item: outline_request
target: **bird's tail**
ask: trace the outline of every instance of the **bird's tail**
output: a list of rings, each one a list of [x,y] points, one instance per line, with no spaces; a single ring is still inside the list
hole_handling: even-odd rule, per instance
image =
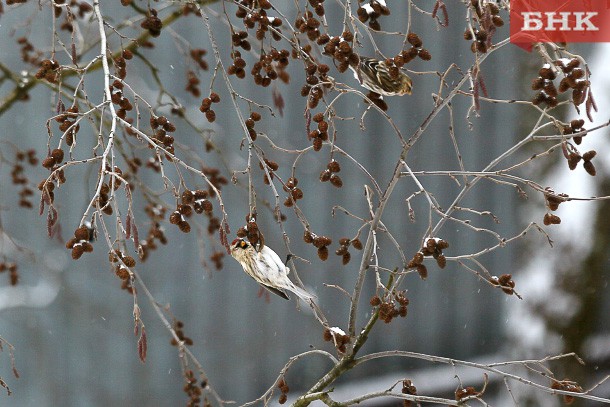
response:
[[[316,299],[316,296],[301,288],[296,286],[292,283],[287,289],[295,294],[302,300],[307,303],[308,303]]]

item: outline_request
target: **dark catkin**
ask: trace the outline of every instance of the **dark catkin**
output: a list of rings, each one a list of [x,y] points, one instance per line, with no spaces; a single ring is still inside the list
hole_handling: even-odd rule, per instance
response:
[[[320,259],[320,260],[325,261],[328,259],[329,253],[328,249],[326,246],[323,246],[319,247],[317,252]]]
[[[338,188],[340,188],[343,186],[343,182],[340,176],[336,175],[337,174],[332,174],[329,180],[332,185]]]

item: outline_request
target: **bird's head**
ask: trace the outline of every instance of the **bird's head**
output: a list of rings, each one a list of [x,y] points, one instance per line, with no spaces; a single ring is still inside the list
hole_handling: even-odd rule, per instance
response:
[[[410,95],[412,92],[412,80],[406,74],[402,73],[403,74],[399,75],[398,82],[398,95],[406,95],[404,94]]]
[[[230,247],[232,256],[239,260],[240,257],[244,255],[249,251],[253,249],[252,248],[251,244],[242,238],[238,238],[234,240],[233,240]]]

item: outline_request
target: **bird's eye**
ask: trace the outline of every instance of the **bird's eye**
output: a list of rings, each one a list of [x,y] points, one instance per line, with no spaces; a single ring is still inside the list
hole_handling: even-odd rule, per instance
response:
[[[244,241],[242,240],[240,243],[240,247],[244,249],[247,248],[248,244]]]

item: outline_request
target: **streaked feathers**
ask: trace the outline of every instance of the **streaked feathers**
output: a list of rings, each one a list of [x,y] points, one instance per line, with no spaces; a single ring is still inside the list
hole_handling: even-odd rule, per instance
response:
[[[391,77],[387,64],[383,61],[372,58],[361,56],[359,64],[354,66],[350,65],[350,69],[354,72],[354,76],[360,83],[363,87],[381,95],[391,96],[411,94],[412,90],[412,82],[409,76],[403,72],[399,70],[398,75],[395,79]]]
[[[288,277],[290,269],[286,267],[278,255],[269,246],[264,246],[259,253],[253,246],[243,239],[235,239],[231,245],[231,254],[242,266],[245,272],[265,288],[285,299],[290,299],[284,290],[292,292],[304,301],[309,302],[316,297],[301,288],[296,286]]]

